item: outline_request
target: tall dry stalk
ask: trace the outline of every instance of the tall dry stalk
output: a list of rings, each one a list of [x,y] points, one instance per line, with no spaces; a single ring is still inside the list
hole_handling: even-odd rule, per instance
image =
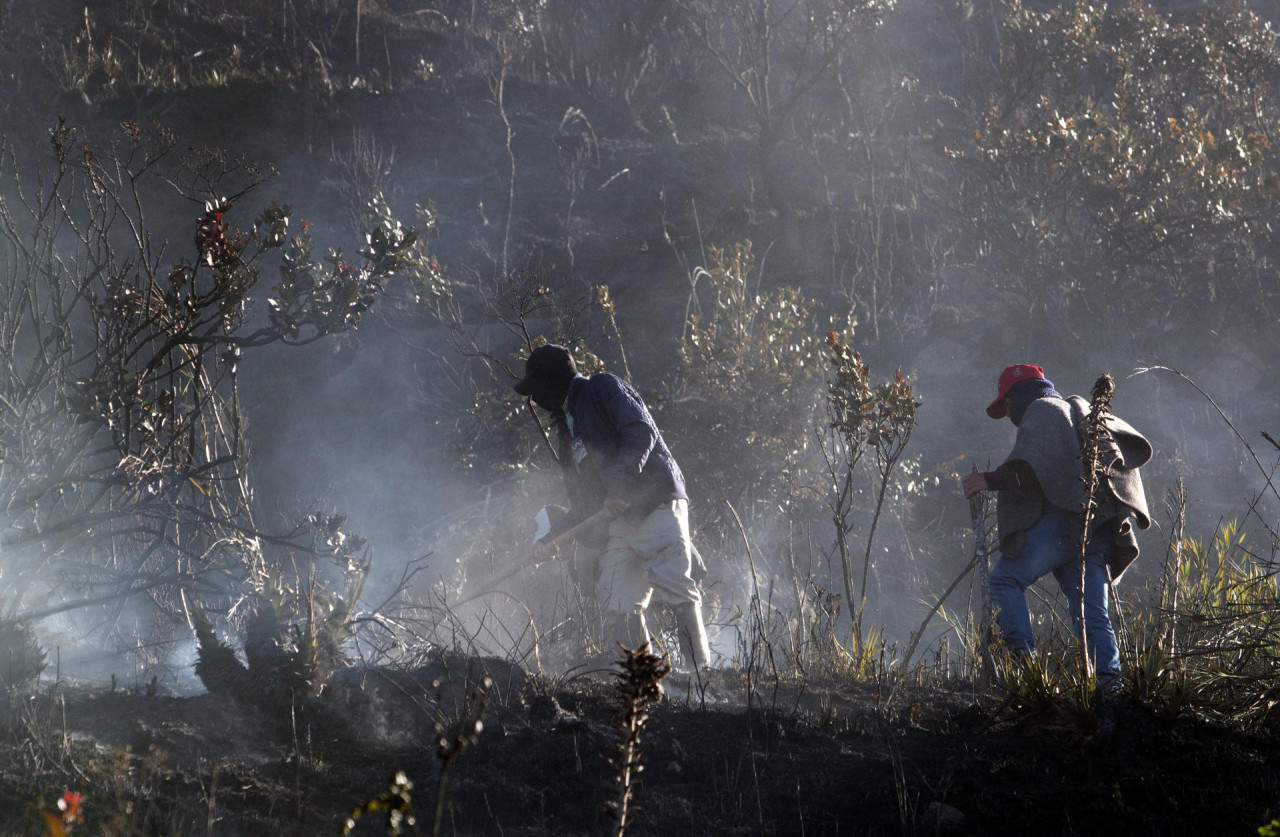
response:
[[[1086,681],[1093,675],[1093,663],[1088,652],[1085,619],[1085,592],[1086,556],[1089,543],[1089,533],[1100,493],[1104,490],[1106,463],[1102,461],[1101,451],[1110,434],[1105,423],[1115,391],[1114,377],[1105,372],[1092,387],[1090,413],[1086,420],[1081,456],[1084,468],[1085,494],[1078,557],[1078,590],[1076,613],[1082,675]]]
[[[1176,486],[1168,491],[1168,506],[1173,517],[1163,570],[1160,593],[1160,612],[1170,616],[1166,620],[1166,628],[1161,637],[1162,652],[1167,657],[1172,658],[1176,650],[1177,637],[1176,633],[1179,598],[1184,561],[1185,527],[1187,492],[1180,476]]]
[[[725,501],[743,539],[751,582],[749,637],[746,643],[747,655],[747,709],[750,714],[754,701],[758,674],[762,671],[763,657],[757,653],[762,648],[767,656],[776,687],[778,671],[771,641],[759,584],[759,578],[750,541],[740,516],[732,504]]]
[[[467,696],[460,717],[448,734],[441,733],[437,739],[437,753],[441,766],[438,780],[431,835],[437,837],[441,832],[446,796],[446,777],[452,764],[477,742],[483,727],[483,717],[489,692],[494,682],[486,675],[481,681]]]
[[[635,651],[625,648],[615,692],[619,708],[615,716],[618,736],[617,755],[611,762],[616,771],[617,798],[607,803],[614,815],[614,828],[612,832],[616,837],[622,837],[632,818],[634,790],[643,767],[641,763],[641,732],[649,717],[649,708],[660,701],[663,695],[661,681],[671,670],[665,659],[650,653],[648,642]]]

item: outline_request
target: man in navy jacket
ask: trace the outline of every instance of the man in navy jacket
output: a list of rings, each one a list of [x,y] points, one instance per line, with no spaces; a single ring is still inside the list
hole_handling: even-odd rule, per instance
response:
[[[625,626],[620,640],[634,649],[649,639],[643,613],[655,595],[672,606],[677,617],[683,659],[702,669],[709,665],[710,656],[699,591],[692,577],[692,550],[688,519],[688,500],[683,475],[638,392],[626,382],[606,372],[587,377],[578,374],[570,351],[551,343],[534,349],[526,360],[526,376],[514,386],[516,391],[550,413],[557,430],[560,460],[573,510],[567,526],[603,507],[612,514],[594,591],[605,610],[621,615]]]

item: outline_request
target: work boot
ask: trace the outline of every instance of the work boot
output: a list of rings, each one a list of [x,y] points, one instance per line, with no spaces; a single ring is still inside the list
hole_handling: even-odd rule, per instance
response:
[[[643,613],[618,613],[611,618],[608,627],[605,646],[605,654],[611,659],[616,658],[619,653],[617,646],[620,645],[631,650],[637,650],[643,645],[650,642],[649,635]]]
[[[700,602],[686,602],[675,607],[681,656],[688,666],[699,671],[705,671],[710,667],[711,659],[708,639],[702,615]]]

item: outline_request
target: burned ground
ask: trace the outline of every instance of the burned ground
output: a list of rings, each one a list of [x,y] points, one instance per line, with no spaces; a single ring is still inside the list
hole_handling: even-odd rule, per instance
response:
[[[631,834],[1170,834],[1251,833],[1270,819],[1280,797],[1274,762],[1280,749],[1270,730],[1240,731],[1185,710],[1175,717],[1123,695],[1115,700],[1100,731],[1095,713],[1072,713],[1069,700],[1037,712],[967,683],[900,688],[889,702],[891,683],[751,684],[740,673],[716,672],[704,689],[674,681],[643,732],[644,764]],[[604,804],[618,793],[609,760],[615,741],[613,683],[604,671],[551,679],[524,675],[504,664],[441,659],[411,673],[365,672],[339,681],[318,709],[273,713],[224,697],[92,691],[66,683],[10,700],[4,748],[4,832],[40,834],[35,813],[66,789],[83,792],[89,834],[338,834],[350,812],[384,792],[395,770],[412,780],[417,833],[429,833],[440,774],[436,731],[448,734],[465,690],[449,680],[486,671],[493,677],[482,732],[445,775],[443,834],[600,834],[611,824]],[[385,834],[381,813],[362,816],[353,833]]]

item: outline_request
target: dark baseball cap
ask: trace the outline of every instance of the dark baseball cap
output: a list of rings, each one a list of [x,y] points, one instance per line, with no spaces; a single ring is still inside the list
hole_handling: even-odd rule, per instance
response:
[[[525,377],[514,385],[514,391],[523,396],[531,395],[538,380],[556,380],[562,378],[571,378],[577,374],[576,365],[570,352],[566,347],[556,344],[546,344],[532,350],[526,362]]]

